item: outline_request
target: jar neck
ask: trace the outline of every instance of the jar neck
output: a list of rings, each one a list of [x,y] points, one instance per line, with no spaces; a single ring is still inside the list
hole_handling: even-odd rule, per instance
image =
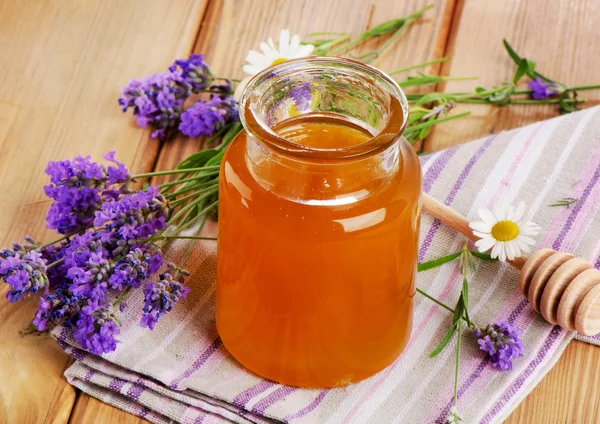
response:
[[[362,199],[377,189],[385,186],[398,170],[401,158],[399,149],[408,115],[408,105],[404,95],[396,83],[380,71],[360,62],[341,58],[308,58],[283,63],[260,73],[248,83],[241,100],[241,119],[247,134],[246,159],[249,170],[257,181],[268,190],[282,197],[309,204],[343,205]],[[308,144],[299,139],[288,139],[280,129],[291,121],[336,122],[331,131],[339,126],[356,129],[366,135],[360,142],[346,145],[342,139],[326,138]]]
[[[246,165],[254,179],[266,190],[280,197],[304,204],[336,206],[355,203],[386,187],[390,180],[396,176],[401,164],[400,141],[392,144],[383,151],[363,157],[345,161],[329,162],[299,159],[279,152],[270,148],[252,134],[246,133]]]

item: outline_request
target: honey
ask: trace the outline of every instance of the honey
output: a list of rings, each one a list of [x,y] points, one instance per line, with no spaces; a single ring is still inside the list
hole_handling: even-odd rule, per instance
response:
[[[292,157],[276,153],[243,131],[231,144],[224,157],[220,174],[217,297],[217,327],[224,345],[241,364],[259,375],[283,384],[306,387],[335,387],[359,381],[383,369],[397,358],[407,343],[411,330],[420,209],[421,176],[418,160],[410,145],[399,136],[393,144],[375,154],[341,161]],[[279,137],[310,150],[332,152],[366,145],[374,134],[349,120],[317,114],[284,119],[272,128]]]

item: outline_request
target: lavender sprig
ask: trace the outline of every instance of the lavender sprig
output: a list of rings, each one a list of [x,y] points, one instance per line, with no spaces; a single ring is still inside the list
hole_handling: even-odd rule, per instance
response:
[[[33,322],[38,331],[47,331],[60,324],[73,330],[73,337],[82,348],[98,355],[116,349],[120,325],[118,314],[127,308],[126,297],[131,290],[144,289],[146,301],[140,325],[152,329],[160,317],[172,310],[174,304],[187,295],[190,289],[183,284],[188,273],[180,267],[172,266],[155,279],[163,263],[162,247],[168,240],[216,205],[216,183],[222,151],[214,148],[214,153],[201,153],[205,160],[191,158],[177,170],[131,175],[125,166],[115,158],[114,151],[104,156],[112,164],[108,166],[92,161],[90,157],[77,157],[71,161],[51,162],[48,168],[51,182],[46,191],[53,201],[48,225],[67,235],[44,246],[27,237],[26,244],[14,243],[13,248],[0,250],[0,277],[11,287],[6,297],[12,302],[43,291]],[[132,191],[127,187],[140,178],[166,174],[181,174],[175,181],[166,183],[165,187],[149,186],[142,190]],[[224,143],[228,143],[239,130],[239,124],[225,127]],[[57,216],[70,225],[55,225]],[[169,225],[173,230],[167,237],[164,232]]]
[[[447,345],[455,333],[457,333],[456,355],[454,379],[454,386],[453,405],[446,419],[446,424],[453,424],[462,422],[458,407],[458,384],[462,335],[463,326],[473,330],[478,339],[479,348],[490,356],[490,361],[493,366],[501,370],[512,370],[512,360],[523,355],[524,347],[519,337],[522,332],[507,321],[503,321],[483,327],[473,323],[468,313],[469,297],[468,270],[473,267],[470,259],[474,257],[483,260],[493,260],[489,255],[469,250],[465,242],[462,250],[428,262],[419,264],[417,270],[421,272],[446,264],[457,259],[461,260],[460,267],[463,278],[463,282],[457,303],[454,309],[420,289],[417,292],[453,314],[452,325],[437,348],[431,353],[430,358],[437,356]]]
[[[191,93],[190,82],[178,71],[171,71],[147,77],[141,80],[131,80],[128,86],[123,88],[122,96],[118,101],[124,113],[131,107],[139,127],[145,128],[149,126],[154,129],[151,134],[151,138],[165,139],[169,130],[178,126],[180,116],[184,109],[184,103]]]
[[[511,360],[523,356],[524,347],[520,338],[521,330],[507,321],[503,320],[495,324],[488,325],[484,328],[477,328],[475,331],[478,341],[481,350],[489,354],[492,365],[502,370],[511,370],[513,365]]]
[[[199,93],[211,86],[214,80],[212,72],[209,66],[205,61],[203,55],[191,54],[188,59],[181,59],[177,60],[169,67],[169,71],[173,73],[178,73],[191,88],[192,92]]]
[[[50,161],[45,171],[50,177],[50,183],[44,187],[45,194],[54,201],[48,211],[46,217],[48,228],[57,230],[61,234],[70,235],[84,230],[92,224],[96,211],[100,209],[103,201],[117,198],[125,188],[131,177],[124,165],[115,159],[115,152],[111,151],[104,157],[114,164],[107,167],[92,161],[90,156],[83,157],[79,156],[71,161]]]
[[[171,311],[175,303],[187,296],[190,290],[189,287],[183,286],[183,277],[190,275],[188,272],[177,267],[173,264],[168,264],[170,271],[163,273],[157,283],[148,282],[144,288],[145,302],[144,309],[144,313],[139,324],[143,327],[153,329],[159,318],[165,313]]]
[[[238,104],[231,96],[217,95],[213,95],[210,100],[206,101],[202,100],[198,101],[187,109],[181,116],[181,122],[179,125],[179,129],[183,134],[193,138],[201,136],[211,136],[217,133],[228,125],[239,120],[238,108]]]
[[[7,299],[12,303],[30,294],[35,293],[49,285],[47,274],[47,266],[41,255],[38,251],[32,250],[27,251],[17,248],[15,249],[3,249],[0,253],[0,277],[11,287],[7,294]]]

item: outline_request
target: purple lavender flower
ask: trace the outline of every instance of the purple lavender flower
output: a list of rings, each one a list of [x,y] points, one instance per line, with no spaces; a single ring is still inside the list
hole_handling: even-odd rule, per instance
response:
[[[520,338],[521,330],[506,321],[501,321],[495,324],[486,326],[484,329],[477,329],[476,333],[480,350],[487,352],[490,356],[492,365],[502,370],[508,370],[512,369],[512,360],[523,355],[524,347]]]
[[[233,84],[233,83],[230,79],[226,79],[224,83],[220,84],[214,84],[209,88],[212,90],[219,91],[224,95],[232,95],[235,91]]]
[[[198,93],[210,86],[213,80],[213,75],[208,65],[204,60],[203,55],[191,54],[188,59],[184,59],[176,60],[170,68],[169,66],[169,71],[174,72],[180,72],[182,77],[190,86],[194,93]]]
[[[537,77],[536,79],[529,82],[528,84],[530,88],[533,92],[531,93],[531,97],[536,100],[547,99],[552,95],[557,93],[558,91],[553,83],[544,83],[540,77]]]
[[[55,229],[62,234],[71,234],[83,231],[92,225],[95,213],[100,207],[104,198],[117,198],[123,184],[129,181],[131,177],[126,167],[114,158],[115,152],[110,152],[106,155],[106,159],[116,164],[107,168],[91,160],[90,156],[83,157],[79,156],[72,160],[49,162],[45,172],[50,176],[50,184],[44,187],[45,194],[54,200],[49,209],[46,217],[48,228]]]
[[[155,186],[131,194],[126,187],[132,177],[125,166],[115,159],[114,151],[104,157],[113,164],[104,166],[94,162],[88,157],[78,157],[71,161],[51,162],[47,170],[52,182],[44,188],[54,202],[48,215],[49,225],[70,236],[58,243],[43,247],[28,237],[26,246],[15,242],[12,248],[0,250],[0,276],[10,287],[7,297],[11,302],[44,288],[33,323],[39,331],[45,331],[59,325],[72,328],[74,338],[81,347],[97,355],[116,350],[119,321],[116,313],[124,311],[127,305],[125,297],[129,290],[139,288],[160,269],[163,263],[162,253],[149,238],[165,228],[168,206],[165,198]],[[161,314],[171,310],[175,302],[187,295],[189,288],[183,286],[183,277],[190,274],[171,265],[173,271],[162,274],[158,283],[148,283],[145,290],[146,302],[141,326],[153,328]]]
[[[238,108],[238,104],[232,97],[228,96],[213,95],[209,101],[200,100],[186,110],[181,116],[181,122],[178,129],[184,134],[190,137],[195,138],[201,136],[212,136],[227,125],[239,119]]]
[[[104,202],[101,209],[96,214],[94,225],[98,227],[104,226],[104,228],[98,231],[99,239],[104,243],[109,243],[111,248],[118,249],[111,253],[118,254],[132,244],[128,242],[147,238],[166,227],[165,219],[168,212],[164,196],[159,193],[157,187],[151,186],[144,190],[140,190],[133,194],[124,195],[118,200]]]
[[[117,261],[114,267],[113,272],[108,281],[111,288],[122,291],[124,287],[130,286],[137,289],[147,277],[157,272],[162,264],[162,255],[159,251],[152,254],[144,251],[138,247]]]
[[[190,85],[178,70],[149,76],[139,81],[131,80],[128,86],[124,87],[122,91],[122,96],[118,101],[125,113],[131,107],[139,127],[146,128],[149,124],[154,130],[151,134],[151,138],[165,139],[168,129],[178,126],[184,103],[191,93]]]
[[[37,250],[31,250],[26,252],[9,249],[3,249],[0,253],[0,276],[11,288],[7,293],[6,298],[12,303],[28,295],[48,286],[48,281],[46,264],[41,255]]]
[[[51,328],[60,323],[68,327],[75,325],[80,309],[80,303],[84,301],[81,297],[72,295],[67,289],[61,288],[57,288],[54,293],[47,293],[42,296],[39,301],[39,305],[33,323],[39,331],[44,331]]]
[[[98,355],[109,352],[115,351],[117,342],[115,336],[120,333],[117,324],[117,319],[111,308],[98,308],[91,304],[90,306],[84,307],[76,323],[76,328],[73,334],[73,338],[84,348],[94,354]]]
[[[188,287],[182,285],[183,279],[182,270],[176,269],[174,271],[163,273],[160,277],[160,281],[156,283],[148,282],[144,288],[145,301],[144,310],[144,314],[140,322],[140,326],[151,329],[152,330],[160,317],[165,313],[171,311],[174,305],[177,301],[186,297],[190,290]],[[172,273],[180,278],[174,279]]]

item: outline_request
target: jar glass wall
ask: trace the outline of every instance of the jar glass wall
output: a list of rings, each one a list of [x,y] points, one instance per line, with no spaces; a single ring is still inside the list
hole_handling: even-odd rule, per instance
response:
[[[407,122],[408,106],[404,94],[390,78],[374,68],[352,60],[337,58],[308,58],[279,64],[255,76],[247,85],[239,108],[245,130],[234,140],[225,155],[220,173],[217,302],[217,328],[226,348],[244,366],[262,376],[284,384],[308,387],[334,387],[361,380],[383,369],[397,358],[410,338],[420,213],[421,175],[418,158],[402,134]]]

